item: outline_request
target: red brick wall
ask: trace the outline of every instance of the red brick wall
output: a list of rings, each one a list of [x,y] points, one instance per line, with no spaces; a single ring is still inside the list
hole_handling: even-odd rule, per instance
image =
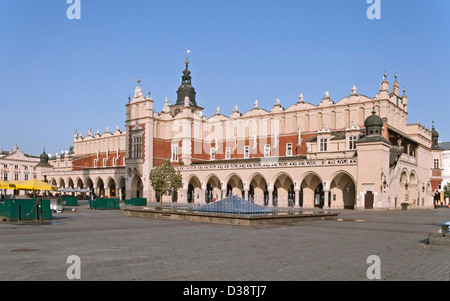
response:
[[[94,162],[97,158],[97,154],[91,154],[79,159],[72,160],[72,170],[79,170],[91,168],[94,168]],[[113,167],[113,159],[118,154],[115,152],[109,152],[109,159],[103,165],[103,161],[107,156],[106,152],[99,154],[99,159],[97,162],[97,168],[108,167]],[[116,167],[120,166],[124,166],[124,163],[126,154],[125,150],[119,153],[120,157],[116,162]]]
[[[250,158],[260,158],[264,157],[264,145],[268,144],[271,145],[271,155],[275,155],[274,151],[278,151],[277,156],[285,156],[288,142],[292,144],[292,155],[303,155],[307,154],[306,141],[317,134],[302,135],[303,142],[301,147],[297,147],[298,141],[298,135],[294,134],[279,137],[279,141],[278,150],[272,148],[274,142],[273,138],[269,137],[266,139],[257,139],[258,144],[256,150],[253,149],[253,138],[239,139],[237,140],[238,146],[234,151],[235,145],[234,139],[226,142],[219,142],[219,149],[216,154],[216,160],[225,160],[226,152],[226,148],[230,146],[230,159],[244,159],[244,150],[245,146],[250,146]],[[213,141],[204,145],[200,142],[196,142],[192,141],[192,158],[193,162],[199,162],[210,161],[210,148],[216,148],[216,143]]]
[[[171,159],[171,151],[172,153],[171,146],[171,141],[157,139],[153,139],[153,166],[158,166],[162,165],[163,162]],[[180,158],[180,154],[181,148],[179,145],[179,156]]]

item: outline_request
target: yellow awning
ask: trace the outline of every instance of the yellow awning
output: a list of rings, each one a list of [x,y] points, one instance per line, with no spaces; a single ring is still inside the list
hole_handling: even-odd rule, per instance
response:
[[[38,190],[51,191],[49,190],[57,191],[58,187],[45,182],[40,181],[35,179],[31,179],[31,180],[20,182],[14,185],[16,190],[35,190],[40,191]]]
[[[9,183],[5,181],[0,180],[0,189],[9,189]]]

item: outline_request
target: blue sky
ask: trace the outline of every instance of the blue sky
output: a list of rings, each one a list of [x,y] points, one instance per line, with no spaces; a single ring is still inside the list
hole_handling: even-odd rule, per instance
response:
[[[351,93],[351,89],[355,84],[359,93],[372,97],[377,93],[386,69],[391,87],[396,71],[401,89],[406,88],[408,97],[408,123],[420,122],[430,128],[433,119],[442,141],[450,141],[450,120],[447,116],[450,108],[447,89],[450,83],[450,2],[446,0],[381,0],[381,20],[368,20],[366,13],[370,5],[364,0],[280,0],[226,0],[159,1],[139,0],[81,0],[81,20],[68,20],[66,12],[70,5],[64,0],[0,0],[0,94],[2,130],[0,134],[0,149],[11,150],[16,143],[24,152],[39,155],[45,145],[47,153],[61,152],[73,145],[73,134],[76,129],[85,137],[89,130],[104,132],[107,127],[124,129],[125,107],[129,94],[133,95],[139,76],[145,94],[151,90],[157,112],[163,108],[165,96],[174,102],[184,66],[186,50],[190,48],[190,68],[197,93],[197,102],[205,107],[204,114],[211,117],[219,105],[223,114],[229,115],[237,104],[241,112],[251,109],[256,98],[262,108],[270,109],[278,97],[285,108],[296,102],[302,92],[306,101],[317,105],[328,90],[333,101],[337,101]]]

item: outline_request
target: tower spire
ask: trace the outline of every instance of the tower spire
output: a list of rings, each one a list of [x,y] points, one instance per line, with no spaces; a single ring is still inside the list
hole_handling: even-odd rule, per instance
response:
[[[183,106],[185,105],[185,101],[186,95],[189,99],[189,105],[195,107],[197,107],[196,100],[195,102],[195,97],[196,93],[194,87],[193,88],[191,82],[192,78],[191,75],[191,71],[188,69],[189,65],[189,58],[190,50],[187,50],[186,59],[185,64],[186,62],[186,68],[183,72],[182,78],[182,82],[177,92],[177,101],[175,105]]]
[[[189,60],[188,55],[189,57],[190,52],[189,48],[187,51],[186,58],[186,63],[185,61],[186,65],[186,70],[188,70]]]

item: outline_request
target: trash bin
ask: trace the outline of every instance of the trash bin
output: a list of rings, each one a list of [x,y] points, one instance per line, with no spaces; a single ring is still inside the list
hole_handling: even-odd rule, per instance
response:
[[[401,206],[402,206],[402,210],[407,210],[409,205],[408,203],[402,203]]]

